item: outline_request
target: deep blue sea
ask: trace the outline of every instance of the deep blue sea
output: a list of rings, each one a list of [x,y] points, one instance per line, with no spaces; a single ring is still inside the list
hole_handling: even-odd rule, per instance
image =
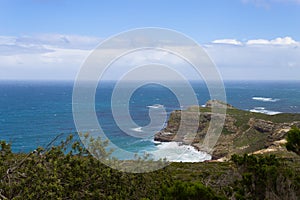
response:
[[[28,152],[35,149],[38,146],[45,146],[56,136],[61,133],[67,134],[76,132],[72,112],[72,98],[73,82],[59,81],[0,81],[0,140],[5,140],[12,143],[13,152]],[[228,103],[238,108],[255,112],[262,112],[268,114],[274,114],[282,112],[295,113],[300,113],[300,82],[266,81],[257,82],[249,81],[227,81],[225,86]],[[154,150],[158,148],[163,149],[167,147],[155,145],[151,139],[148,140],[130,137],[122,132],[116,124],[112,116],[110,99],[114,85],[112,82],[105,82],[98,87],[95,100],[95,107],[99,122],[105,133],[113,143],[120,147],[133,152],[138,152],[142,150]],[[168,114],[173,110],[178,109],[183,109],[190,105],[180,105],[175,96],[170,90],[162,86],[155,84],[150,84],[137,89],[133,94],[130,100],[130,113],[132,118],[138,125],[142,127],[148,124],[150,120],[148,113],[150,107],[162,105],[166,110]],[[199,105],[205,104],[210,98],[208,91],[204,83],[191,82],[198,99]],[[132,131],[141,131],[141,128]]]

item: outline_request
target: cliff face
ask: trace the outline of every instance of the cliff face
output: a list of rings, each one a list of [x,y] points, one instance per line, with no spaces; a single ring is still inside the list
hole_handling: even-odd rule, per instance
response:
[[[269,148],[277,143],[277,141],[284,139],[286,134],[292,126],[300,127],[300,114],[287,114],[267,115],[259,113],[253,113],[248,111],[238,110],[230,105],[215,101],[209,101],[205,107],[192,106],[186,110],[182,111],[177,110],[172,112],[169,118],[167,126],[162,130],[156,134],[154,139],[157,141],[166,142],[174,141],[181,142],[185,144],[190,144],[199,150],[205,151],[202,144],[208,129],[212,114],[211,111],[211,107],[212,103],[217,103],[221,106],[227,106],[226,118],[222,132],[212,152],[211,152],[213,159],[218,159],[224,157],[228,157],[233,154],[239,154],[250,153]],[[190,119],[185,121],[182,125],[184,128],[184,134],[177,135],[180,124],[182,112],[185,112]],[[189,123],[197,122],[199,120],[197,135],[190,136]],[[195,114],[198,108],[200,111],[200,116]]]

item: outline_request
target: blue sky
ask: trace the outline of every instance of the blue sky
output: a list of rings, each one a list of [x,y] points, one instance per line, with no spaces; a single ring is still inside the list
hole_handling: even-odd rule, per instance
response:
[[[300,10],[300,0],[232,0],[228,1],[222,0],[198,1],[140,1],[136,0],[120,1],[82,1],[60,0],[1,0],[0,8],[0,79],[74,79],[83,61],[91,50],[102,40],[110,36],[129,29],[144,27],[159,27],[173,29],[190,36],[203,46],[218,66],[223,79],[298,79],[300,75]]]
[[[140,27],[155,26],[173,29],[183,32],[194,38],[199,42],[209,42],[213,40],[221,38],[252,39],[260,38],[271,39],[288,35],[297,40],[300,40],[300,30],[299,26],[300,12],[300,1],[265,1],[248,1],[236,0],[224,1],[220,0],[200,1],[140,1],[136,0],[120,1],[98,1],[46,0],[2,0],[0,4],[1,7],[0,18],[1,25],[0,30],[1,34],[8,35],[18,35],[42,33],[76,34],[81,35],[87,35],[101,37],[106,37],[124,30]]]

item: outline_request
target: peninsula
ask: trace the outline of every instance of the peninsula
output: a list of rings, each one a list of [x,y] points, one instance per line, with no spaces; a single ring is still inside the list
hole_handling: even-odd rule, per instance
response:
[[[225,123],[221,134],[214,148],[213,152],[208,152],[212,154],[212,160],[218,160],[222,161],[230,159],[231,155],[235,154],[242,155],[246,153],[249,154],[260,154],[270,152],[280,154],[280,155],[289,153],[284,146],[286,142],[285,137],[288,131],[294,126],[300,128],[300,114],[293,113],[284,113],[273,115],[268,115],[261,113],[256,113],[238,109],[228,104],[215,100],[209,100],[204,107],[198,106],[192,106],[185,110],[176,110],[171,113],[166,127],[155,135],[154,141],[167,142],[175,141],[184,144],[190,144],[200,151],[205,151],[201,145],[207,132],[212,113],[211,112],[212,104],[216,104],[227,107]],[[191,118],[195,117],[195,113],[199,109],[200,113],[198,130],[195,137],[189,137],[189,133],[178,138],[176,135],[180,125],[181,113],[184,112],[190,114]],[[197,119],[190,119],[196,122]]]

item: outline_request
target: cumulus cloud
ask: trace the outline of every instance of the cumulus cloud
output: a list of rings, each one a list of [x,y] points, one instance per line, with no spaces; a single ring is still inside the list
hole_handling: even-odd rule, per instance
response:
[[[278,38],[272,40],[258,39],[253,40],[249,40],[245,43],[248,45],[299,45],[299,42],[297,42],[290,37],[286,37],[282,38],[278,37]]]
[[[218,39],[211,42],[213,44],[219,44],[238,45],[300,45],[300,43],[296,41],[292,38],[287,36],[288,37],[278,37],[274,39],[269,40],[265,39],[254,39],[243,42],[235,39]]]
[[[239,41],[235,39],[220,39],[212,41],[213,44],[225,44],[238,45],[242,45],[242,42]]]

